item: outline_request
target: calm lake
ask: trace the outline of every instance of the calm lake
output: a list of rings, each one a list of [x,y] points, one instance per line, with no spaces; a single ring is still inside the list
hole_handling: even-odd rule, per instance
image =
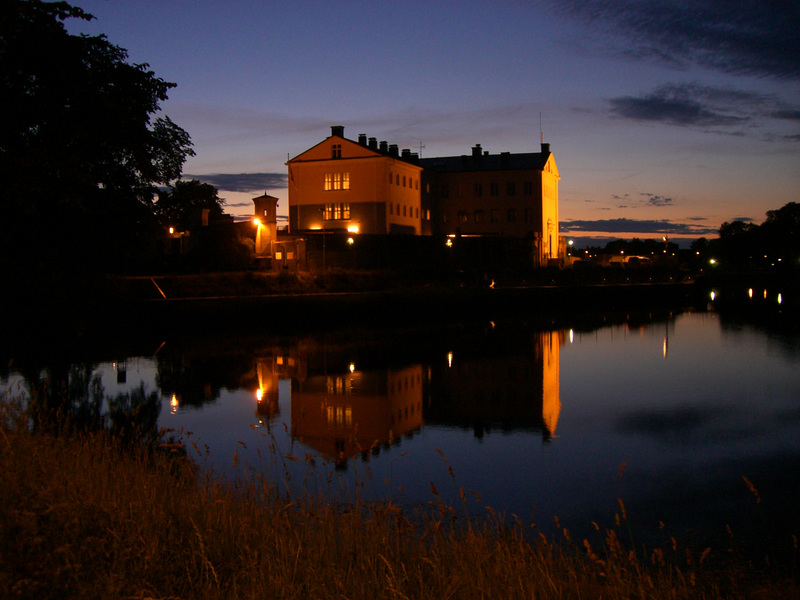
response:
[[[609,319],[590,326],[544,330],[517,320],[406,331],[357,330],[319,335],[154,341],[150,350],[90,364],[83,371],[99,376],[106,398],[140,387],[158,394],[157,426],[174,430],[200,464],[231,477],[258,474],[286,482],[292,493],[328,493],[343,498],[389,499],[409,509],[436,500],[432,485],[447,504],[473,516],[492,510],[512,514],[549,536],[562,534],[554,521],[581,536],[613,525],[622,500],[637,543],[661,543],[672,536],[724,543],[727,524],[737,539],[786,541],[798,531],[800,491],[800,337],[766,331],[707,311]],[[2,383],[9,394],[25,394],[25,379],[12,369]]]

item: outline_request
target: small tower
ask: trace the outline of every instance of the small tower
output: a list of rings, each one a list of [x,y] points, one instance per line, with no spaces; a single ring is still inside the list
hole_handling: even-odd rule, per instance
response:
[[[266,194],[253,198],[254,206],[254,221],[256,221],[256,227],[255,252],[256,256],[268,256],[271,251],[271,243],[277,239],[277,210],[278,198]]]

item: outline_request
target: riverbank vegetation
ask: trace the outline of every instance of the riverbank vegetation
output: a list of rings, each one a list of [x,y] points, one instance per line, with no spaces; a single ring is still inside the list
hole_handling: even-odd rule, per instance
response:
[[[447,507],[433,487],[430,505],[416,510],[402,509],[392,503],[336,502],[329,499],[291,495],[280,482],[266,480],[253,471],[247,480],[233,481],[198,470],[188,457],[204,450],[165,442],[154,452],[141,452],[106,432],[66,436],[62,430],[31,432],[26,414],[6,398],[0,417],[0,596],[4,598],[484,598],[797,598],[798,588],[791,572],[754,564],[725,548],[687,549],[674,542],[664,548],[645,549],[635,544],[622,500],[614,524],[594,524],[596,540],[571,539],[566,528],[553,540],[512,516],[502,517],[485,508],[485,516],[467,521],[464,507]]]

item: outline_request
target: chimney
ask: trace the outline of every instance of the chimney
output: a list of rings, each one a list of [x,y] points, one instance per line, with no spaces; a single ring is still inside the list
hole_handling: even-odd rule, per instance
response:
[[[366,134],[361,133],[363,134],[359,134],[358,139],[358,141],[359,145],[366,146],[367,144],[367,138]]]
[[[401,153],[401,157],[405,160],[410,160],[411,156],[411,152],[410,149],[405,148],[407,149],[402,149]]]
[[[380,141],[379,146],[379,148],[380,152],[385,154],[388,153],[388,142],[384,141]]]
[[[372,150],[377,150],[377,141],[375,137],[370,137],[368,141],[368,147]]]
[[[481,144],[476,144],[472,149],[472,156],[475,158],[480,158],[482,154]]]
[[[550,152],[550,144],[548,143],[543,143],[542,141],[541,146],[541,153],[545,154],[549,154]]]
[[[510,162],[510,152],[501,152],[501,164],[505,166],[507,166]]]
[[[331,126],[331,136],[345,137],[344,136],[344,126],[338,125],[334,125],[336,126]]]
[[[390,156],[394,157],[398,157],[398,147],[396,144],[393,144],[389,145],[389,152]]]

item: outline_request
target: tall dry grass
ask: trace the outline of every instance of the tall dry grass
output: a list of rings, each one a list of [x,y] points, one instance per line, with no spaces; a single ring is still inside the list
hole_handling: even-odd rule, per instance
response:
[[[291,497],[276,484],[254,474],[246,481],[233,481],[202,474],[176,445],[165,444],[156,455],[129,450],[106,434],[67,436],[29,433],[23,417],[5,405],[0,424],[0,598],[143,598],[417,599],[441,598],[486,599],[640,598],[665,599],[704,598],[792,598],[800,592],[792,579],[767,578],[730,563],[715,569],[713,550],[693,558],[678,549],[641,554],[621,541],[627,534],[625,508],[621,501],[616,523],[608,528],[596,527],[602,542],[572,541],[565,530],[558,541],[532,535],[524,523],[489,513],[485,517],[466,519],[464,507],[445,506],[434,487],[430,506],[412,515],[390,503],[338,502],[318,497]]]

